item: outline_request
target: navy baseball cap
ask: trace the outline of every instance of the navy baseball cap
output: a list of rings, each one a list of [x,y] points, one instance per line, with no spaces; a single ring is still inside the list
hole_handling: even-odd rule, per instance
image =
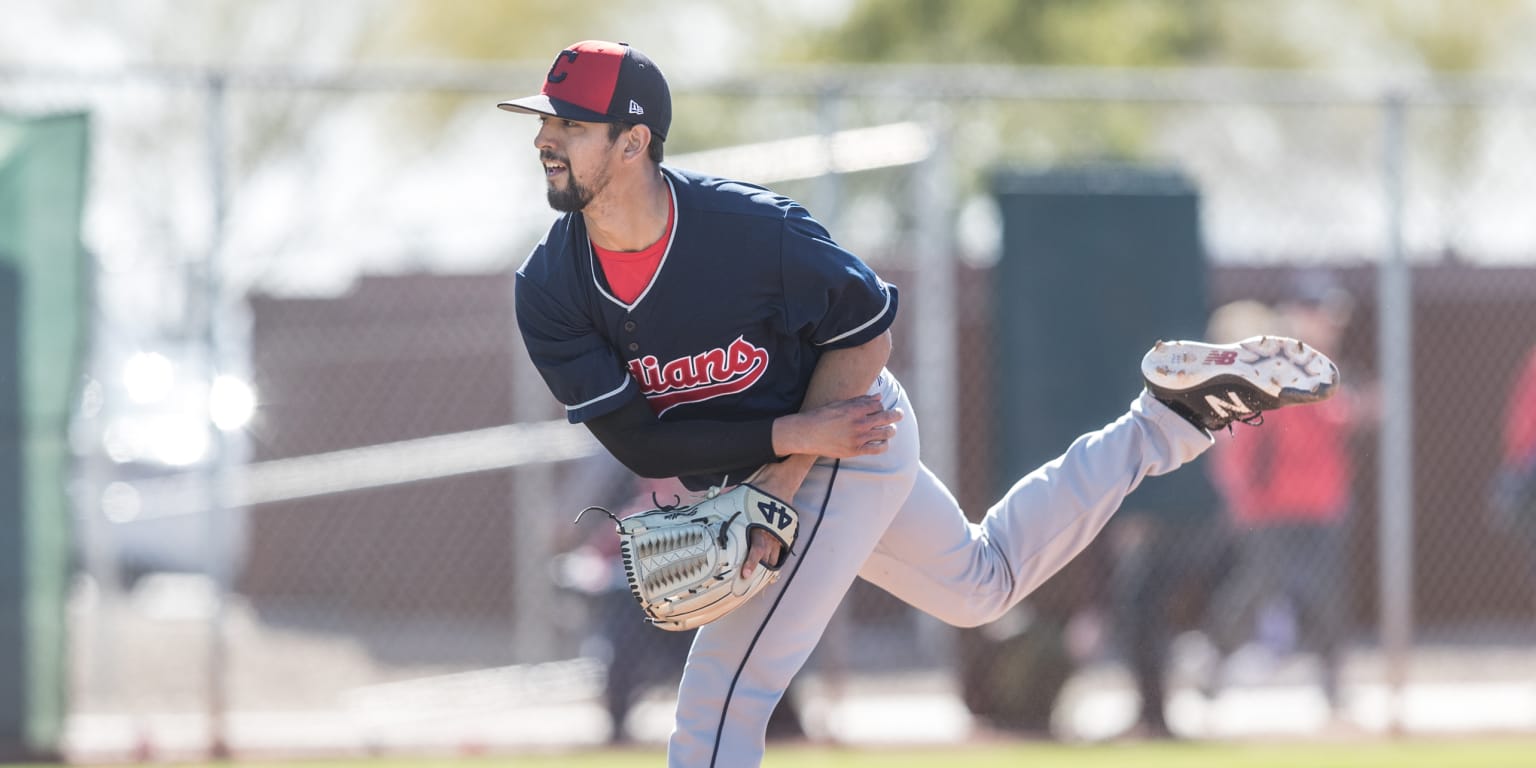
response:
[[[645,54],[624,43],[589,40],[571,45],[558,54],[538,95],[500,102],[497,107],[509,111],[548,115],[583,122],[627,122],[647,125],[660,139],[665,139],[671,116],[670,91],[662,72]]]

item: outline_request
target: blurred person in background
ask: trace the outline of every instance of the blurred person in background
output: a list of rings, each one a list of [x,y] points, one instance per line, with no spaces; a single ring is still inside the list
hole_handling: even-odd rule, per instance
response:
[[[1055,739],[1055,716],[1065,688],[1084,662],[1096,655],[1103,633],[1098,608],[1103,602],[1103,560],[1085,553],[998,621],[956,633],[954,650],[960,699],[980,724],[1009,736],[1033,739]]]
[[[1355,459],[1351,444],[1356,430],[1367,417],[1369,396],[1345,381],[1336,396],[1316,407],[1265,414],[1265,430],[1247,430],[1213,448],[1210,469],[1224,500],[1235,545],[1232,570],[1213,598],[1206,629],[1217,656],[1203,684],[1207,695],[1215,698],[1226,681],[1235,653],[1246,646],[1273,658],[1304,647],[1318,654],[1321,689],[1333,717],[1342,715],[1340,680],[1345,642],[1349,631],[1347,550]],[[1352,316],[1354,301],[1333,276],[1320,270],[1296,273],[1291,293],[1268,316],[1258,304],[1231,305],[1212,317],[1211,340],[1264,333],[1308,338],[1325,354],[1336,357]]]
[[[591,634],[598,647],[583,649],[583,655],[595,655],[605,662],[603,702],[611,723],[610,744],[625,744],[636,740],[628,725],[628,716],[643,694],[652,686],[676,687],[694,633],[668,632],[634,620],[634,601],[620,561],[618,538],[610,525],[590,526],[581,544],[561,558],[562,584],[586,596],[590,608]],[[649,479],[637,477],[606,455],[602,457],[621,485],[610,506],[622,517],[650,508],[653,496],[666,502],[687,491],[676,479]]]
[[[1111,570],[1108,605],[1118,649],[1133,678],[1140,702],[1135,720],[1120,737],[1130,739],[1167,739],[1179,737],[1167,721],[1166,710],[1171,682],[1174,640],[1181,632],[1206,628],[1216,590],[1231,568],[1233,545],[1231,531],[1207,463],[1200,472],[1152,478],[1128,498],[1106,534],[1110,549]],[[1208,340],[1214,343],[1229,343],[1275,331],[1279,321],[1273,309],[1258,301],[1238,300],[1216,309],[1208,322]]]
[[[1536,346],[1532,346],[1528,352],[1509,389],[1505,406],[1499,466],[1494,476],[1492,505],[1494,528],[1515,537],[1524,548],[1532,584],[1536,584]]]
[[[1166,717],[1173,640],[1180,632],[1199,628],[1212,595],[1210,585],[1218,582],[1225,567],[1228,538],[1217,494],[1204,470],[1151,478],[1129,497],[1107,531],[1113,565],[1110,586],[1112,626],[1121,653],[1134,678],[1140,706],[1135,722],[1121,737],[1132,739],[1167,739],[1177,737]]]

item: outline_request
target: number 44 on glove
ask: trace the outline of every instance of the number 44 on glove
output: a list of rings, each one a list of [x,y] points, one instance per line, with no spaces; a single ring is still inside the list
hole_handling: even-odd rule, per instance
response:
[[[693,629],[721,618],[776,581],[796,537],[799,515],[788,503],[744,483],[726,492],[714,491],[692,506],[662,506],[621,519],[602,507],[587,507],[581,514],[596,509],[614,519],[620,540],[620,551],[630,589],[651,623],[665,630],[682,631]],[[750,547],[751,531],[760,527],[782,544],[777,562],[764,564],[744,579],[740,574]]]

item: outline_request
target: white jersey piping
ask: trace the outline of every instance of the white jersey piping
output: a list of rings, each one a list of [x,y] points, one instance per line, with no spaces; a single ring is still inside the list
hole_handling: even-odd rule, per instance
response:
[[[594,285],[605,298],[631,312],[646,296],[659,278],[669,255],[672,245],[675,240],[680,213],[675,191],[671,179],[664,176],[671,198],[671,210],[672,220],[668,230],[668,241],[660,261],[645,288],[632,303],[625,303],[605,289],[598,277],[600,266],[589,236],[587,242]]]

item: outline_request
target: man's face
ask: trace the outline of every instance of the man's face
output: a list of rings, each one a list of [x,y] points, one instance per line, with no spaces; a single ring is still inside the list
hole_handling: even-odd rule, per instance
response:
[[[555,211],[574,212],[583,210],[609,183],[612,173],[613,152],[617,142],[611,139],[608,123],[579,122],[548,116],[540,116],[540,129],[534,140],[546,175],[548,202]]]
[[[1298,303],[1286,303],[1282,308],[1291,330],[1290,334],[1305,341],[1326,354],[1337,354],[1339,345],[1348,322],[1348,315],[1340,313],[1337,309],[1314,303]]]

